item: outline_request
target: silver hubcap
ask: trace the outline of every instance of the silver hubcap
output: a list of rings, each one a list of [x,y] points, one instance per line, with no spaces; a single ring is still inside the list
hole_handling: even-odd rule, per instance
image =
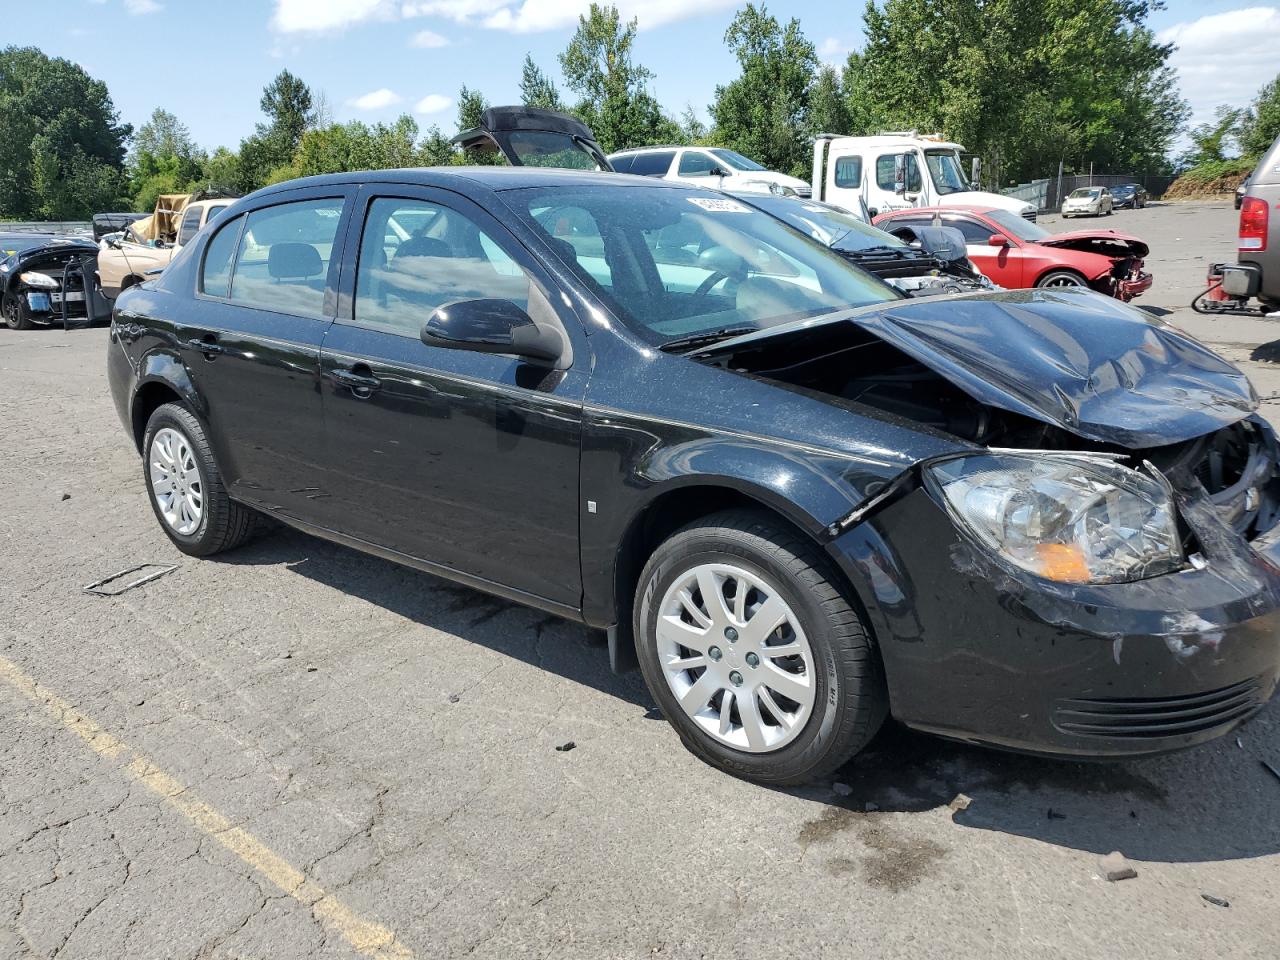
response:
[[[1078,280],[1069,276],[1060,276],[1052,279],[1044,285],[1047,287],[1078,287],[1084,285]]]
[[[183,434],[174,429],[165,427],[155,433],[151,443],[148,460],[153,496],[161,514],[169,528],[180,535],[190,535],[198,529],[203,515],[203,483],[190,442]]]
[[[667,681],[682,709],[709,735],[731,748],[757,753],[780,749],[800,734],[813,710],[816,682],[812,652],[797,617],[772,584],[741,568],[723,564],[703,564],[688,570],[669,587],[660,603],[656,632],[658,655]]]

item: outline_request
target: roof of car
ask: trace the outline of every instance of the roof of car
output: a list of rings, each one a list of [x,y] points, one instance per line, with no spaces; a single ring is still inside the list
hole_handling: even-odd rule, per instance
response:
[[[887,211],[880,215],[886,217],[904,215],[917,215],[923,213],[931,214],[953,212],[965,212],[979,214],[989,214],[1002,209],[986,205],[956,204],[954,205],[926,207],[905,208],[900,210]]]
[[[252,197],[266,196],[298,188],[336,186],[370,183],[393,183],[463,189],[470,185],[478,185],[497,191],[534,187],[570,187],[579,185],[676,189],[689,189],[681,184],[631,175],[594,171],[518,166],[485,166],[455,167],[451,166],[368,171],[332,174],[296,179],[269,186],[255,193]]]
[[[643,147],[631,148],[615,151],[609,155],[610,157],[631,154],[655,151],[660,151],[683,149],[721,149],[723,148],[706,147],[684,144],[657,144]]]

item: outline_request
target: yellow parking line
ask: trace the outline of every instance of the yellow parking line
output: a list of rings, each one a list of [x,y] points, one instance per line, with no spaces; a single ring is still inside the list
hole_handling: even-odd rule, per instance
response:
[[[283,893],[310,908],[313,914],[359,953],[382,960],[411,960],[413,954],[388,927],[366,920],[248,832],[239,827],[142,754],[101,727],[62,698],[43,687],[8,660],[0,656],[0,677],[80,738],[100,756],[120,763],[119,769],[157,795],[165,803],[268,880]]]

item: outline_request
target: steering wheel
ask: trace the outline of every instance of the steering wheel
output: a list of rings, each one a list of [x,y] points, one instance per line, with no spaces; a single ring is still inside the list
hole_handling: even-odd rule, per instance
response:
[[[731,274],[720,271],[714,271],[702,282],[694,292],[693,296],[700,299],[707,297],[717,285],[724,280],[731,279]]]

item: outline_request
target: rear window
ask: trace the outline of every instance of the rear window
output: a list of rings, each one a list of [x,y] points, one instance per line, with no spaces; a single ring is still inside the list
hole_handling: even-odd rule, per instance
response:
[[[631,167],[635,158],[634,155],[624,155],[610,158],[611,165],[613,166],[615,172],[622,173],[631,173]]]
[[[669,170],[674,156],[674,151],[662,151],[635,155],[629,172],[636,175],[659,177],[665,176]]]

